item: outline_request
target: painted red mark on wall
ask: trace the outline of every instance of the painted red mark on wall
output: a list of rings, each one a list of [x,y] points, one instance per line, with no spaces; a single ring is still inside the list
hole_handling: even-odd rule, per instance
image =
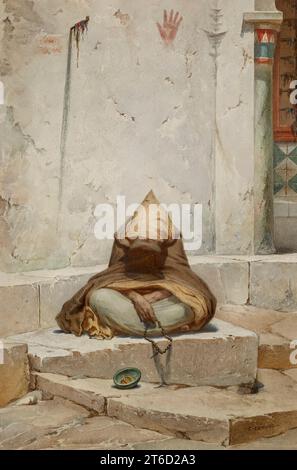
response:
[[[170,45],[175,39],[180,25],[183,19],[183,17],[177,12],[176,11],[175,15],[173,10],[171,10],[169,16],[168,15],[167,10],[164,10],[163,19],[163,25],[157,22],[157,26],[161,37],[164,42],[166,45]]]
[[[43,36],[40,40],[39,47],[40,51],[44,54],[54,54],[61,53],[62,51],[61,39],[60,36],[50,35],[45,35],[47,36]]]

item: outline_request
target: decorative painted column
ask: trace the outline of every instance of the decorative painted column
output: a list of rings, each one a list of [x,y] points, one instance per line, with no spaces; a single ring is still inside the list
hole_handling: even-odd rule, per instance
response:
[[[254,101],[255,105],[255,141],[254,192],[254,250],[256,254],[269,254],[275,252],[274,243],[273,183],[273,94],[273,62],[276,39],[276,30],[265,28],[256,28],[255,33],[255,97]]]
[[[254,101],[255,105],[254,116],[255,129],[254,146],[254,254],[270,254],[275,252],[274,243],[274,224],[273,201],[273,66],[275,47],[277,39],[277,35],[282,21],[282,13],[277,11],[273,12],[262,12],[246,13],[245,18],[246,22],[254,24],[255,28],[255,76]]]

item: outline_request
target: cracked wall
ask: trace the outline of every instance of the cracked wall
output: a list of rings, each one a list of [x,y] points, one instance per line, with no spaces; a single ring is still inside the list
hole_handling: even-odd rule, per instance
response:
[[[216,114],[215,153],[215,214],[216,254],[254,254],[254,100],[254,31],[252,27],[243,24],[243,13],[254,10],[254,1],[217,1],[217,5],[221,8],[221,29],[225,36],[217,57]]]
[[[0,271],[16,271],[100,264],[108,260],[111,242],[96,240],[93,233],[95,223],[94,210],[98,203],[115,203],[117,195],[126,195],[128,204],[141,201],[146,193],[152,188],[162,202],[203,203],[203,245],[198,254],[215,252],[217,248],[238,238],[220,227],[228,227],[228,219],[237,224],[245,220],[251,206],[250,171],[235,182],[239,170],[247,171],[249,163],[242,163],[250,156],[250,143],[247,148],[233,139],[234,127],[239,125],[246,135],[246,141],[251,138],[253,103],[247,101],[253,74],[252,57],[253,37],[242,34],[242,11],[253,10],[252,0],[244,0],[235,15],[238,2],[229,0],[223,2],[203,0],[196,2],[184,0],[142,2],[113,0],[55,0],[31,1],[3,0],[0,4],[0,78],[5,86],[6,106],[0,106],[0,135],[1,157],[0,182]],[[79,68],[76,67],[76,54],[74,49],[63,168],[63,189],[61,193],[61,136],[69,28],[89,14],[90,19],[88,36],[80,44]],[[162,21],[164,8],[178,10],[184,17],[173,44],[165,45],[155,24]],[[246,205],[242,216],[234,216],[235,208],[228,198],[240,193]],[[248,243],[242,239],[236,246],[236,252],[248,253]],[[235,184],[235,189],[226,195],[226,185]],[[230,135],[240,150],[231,149]],[[234,63],[230,78],[230,57]]]

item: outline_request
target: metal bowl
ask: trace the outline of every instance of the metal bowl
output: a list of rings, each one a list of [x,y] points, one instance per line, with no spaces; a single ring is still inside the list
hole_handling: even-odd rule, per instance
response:
[[[136,368],[131,367],[129,368],[125,368],[118,371],[114,374],[113,379],[116,388],[121,389],[131,389],[135,388],[138,384],[141,378],[141,372],[140,370]]]

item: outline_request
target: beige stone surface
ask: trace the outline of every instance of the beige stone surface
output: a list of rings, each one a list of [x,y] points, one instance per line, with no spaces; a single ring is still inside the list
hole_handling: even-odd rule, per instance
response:
[[[218,320],[214,320],[202,332],[175,336],[172,352],[167,358],[167,364],[163,364],[165,377],[168,383],[192,385],[207,385],[224,386],[253,382],[256,375],[258,340],[255,334],[240,328]],[[27,342],[32,366],[37,371],[54,373],[72,376],[82,375],[110,380],[117,370],[126,366],[132,366],[139,367],[143,374],[143,381],[160,383],[160,366],[151,359],[152,353],[150,344],[142,338],[131,338],[117,337],[109,341],[101,341],[84,336],[79,338],[49,329],[13,336],[13,341]]]
[[[297,448],[297,430],[294,429],[276,437],[264,438],[248,443],[226,447],[215,444],[179,438],[174,438],[150,430],[138,428],[113,418],[105,416],[97,417],[91,417],[89,413],[81,407],[73,404],[68,401],[57,398],[53,400],[40,402],[33,406],[21,406],[15,407],[11,406],[0,410],[0,424],[1,428],[0,441],[0,449],[5,450],[39,450],[46,449],[69,450],[184,450],[281,450]]]
[[[0,330],[0,338],[11,334],[15,334],[34,330],[39,327],[39,303],[38,284],[27,284],[23,282],[23,285],[11,284],[13,285],[6,284],[0,280],[0,301],[1,307]]]
[[[280,312],[275,310],[256,307],[248,305],[222,305],[217,308],[216,317],[222,320],[258,333],[269,331],[269,330],[273,324],[288,318],[288,314],[284,312]]]
[[[51,374],[37,374],[37,388],[41,390],[46,394],[49,392],[55,394],[64,398],[74,400],[77,404],[86,405],[87,402],[89,408],[97,411],[104,399],[106,404],[105,412],[112,415],[115,404],[113,402],[114,399],[121,401],[125,399],[135,401],[145,398],[148,404],[156,397],[162,397],[172,403],[176,399],[177,408],[180,404],[180,400],[174,387],[159,388],[150,384],[142,384],[136,389],[125,391],[118,390],[113,387],[112,381],[106,381],[98,379],[80,379],[72,380],[68,377]],[[174,430],[169,431],[164,422],[166,419],[165,415],[159,419],[159,413],[154,413],[154,430],[162,433],[175,435],[182,438],[186,432],[191,433],[192,429],[194,434],[197,427],[197,417],[193,417],[191,412],[188,416],[181,415],[177,418],[173,418],[171,424]],[[228,432],[228,421],[223,419],[216,419],[213,413],[206,417],[202,415],[201,419],[202,433],[203,440],[206,435],[212,436],[214,442],[223,441],[227,438]],[[136,411],[139,423],[130,422],[137,427],[152,429],[151,425],[148,424],[143,410]],[[124,413],[120,421],[130,421],[125,416],[126,407],[124,407]],[[205,393],[215,389],[206,388]],[[198,438],[201,435],[196,431]],[[209,438],[210,442],[212,442],[211,436]],[[167,421],[170,423],[170,416]],[[197,390],[195,389],[189,388],[189,390]],[[108,404],[112,401],[111,405]]]
[[[236,446],[232,446],[229,450],[297,450],[297,429],[293,429],[278,436],[270,438],[265,438],[252,442],[248,444],[244,444]]]
[[[82,425],[85,421],[89,414],[84,408],[61,399],[41,402],[35,405],[25,405],[16,407],[12,406],[6,408],[0,409],[0,426],[1,430],[0,437],[0,449],[22,449],[46,435],[54,435],[70,426],[76,427]]]
[[[83,286],[91,276],[105,269],[105,265],[96,266],[75,268],[69,267],[64,269],[50,270],[44,270],[15,273],[6,273],[0,272],[0,299],[3,310],[3,314],[0,320],[0,337],[5,337],[11,335],[35,330],[41,327],[56,326],[55,317],[60,310],[64,302]]]
[[[283,371],[284,374],[288,376],[292,379],[297,382],[297,369],[291,369],[293,370],[289,370]]]
[[[226,450],[225,447],[213,444],[185,439],[171,438],[166,438],[168,439],[147,442],[143,443],[138,443],[131,446],[133,450],[165,450],[170,451],[170,450],[174,451],[179,450],[202,450],[200,451],[209,450]]]
[[[297,286],[296,267],[297,255],[288,255],[282,257],[269,259],[262,261],[251,263],[250,294],[250,298],[251,304],[260,307],[268,308],[290,312],[296,312],[297,300]]]
[[[121,396],[121,394],[118,390],[113,388],[113,383],[114,382],[100,379],[84,378],[74,378],[53,374],[43,374],[36,373],[35,377],[36,377],[35,385],[38,390],[42,391],[46,398],[57,396],[66,399],[95,411],[100,415],[104,415],[106,412],[106,398],[110,396]]]
[[[97,402],[104,402],[104,398],[116,397],[120,397],[126,394],[130,396],[136,394],[149,394],[158,388],[158,385],[140,382],[139,386],[128,391],[120,390],[115,387],[112,379],[108,380],[84,377],[69,377],[64,375],[48,373],[33,372],[35,379],[35,383],[36,389],[53,396],[60,396],[60,397],[77,403],[88,408],[93,409],[93,406],[97,406]],[[86,397],[92,398],[94,402],[89,405],[82,403],[82,400],[86,400]],[[179,386],[171,385],[168,389],[174,389]]]
[[[0,407],[4,406],[8,403],[19,398],[27,393],[29,386],[29,368],[27,352],[27,345],[23,344],[13,344],[4,342],[4,363],[0,365]]]
[[[260,335],[260,340],[258,360],[258,367],[264,369],[274,369],[278,370],[283,369],[290,369],[296,367],[290,360],[290,356],[292,352],[289,340],[280,336],[269,333],[264,333]]]
[[[241,305],[247,302],[249,294],[248,290],[249,268],[248,263],[243,261],[238,261],[221,257],[214,257],[214,262],[211,261],[210,257],[196,257],[191,259],[191,266],[194,272],[206,282],[213,292],[217,299],[218,303],[223,304],[236,304]]]
[[[210,388],[189,388],[176,391],[170,395],[163,389],[148,396],[139,396],[108,399],[108,414],[138,426],[142,423],[146,428],[177,436],[179,432],[191,439],[228,444],[236,444],[255,440],[261,437],[274,436],[293,428],[297,427],[297,403],[296,399],[297,385],[289,378],[285,380],[283,375],[275,371],[261,371],[258,378],[265,386],[257,395],[238,395],[234,390],[221,390]]]
[[[291,362],[290,357],[292,352],[291,345],[292,340],[297,339],[297,313],[280,312],[251,306],[238,306],[226,305],[219,307],[217,312],[216,317],[255,332],[259,335],[259,346],[258,367],[265,369],[289,369],[297,367]]]
[[[146,396],[123,397],[119,399],[108,399],[107,410],[108,415],[129,423],[137,427],[142,427],[160,432],[169,436],[184,437],[188,439],[221,444],[229,442],[229,425],[228,416],[223,413],[212,412],[211,407],[212,389],[198,390],[191,390],[191,395],[187,394],[185,390],[169,395],[167,390]],[[203,400],[204,409],[197,409],[197,402]],[[223,408],[223,400],[219,405]]]
[[[271,332],[282,336],[283,337],[287,338],[292,341],[297,340],[297,312],[275,324],[271,326]]]
[[[258,374],[258,380],[261,385],[258,394],[248,395],[240,395],[235,387],[221,389],[210,387],[158,387],[148,384],[142,384],[137,389],[124,391],[114,389],[111,381],[105,381],[98,379],[78,379],[74,380],[68,377],[51,374],[37,374],[37,386],[44,393],[56,394],[97,411],[100,407],[104,397],[106,406],[104,411],[111,417],[118,419],[139,428],[149,429],[169,436],[224,445],[233,445],[255,440],[262,437],[275,436],[297,427],[297,382],[287,375],[271,370],[261,370]]]
[[[153,431],[137,428],[130,425],[108,417],[94,417],[88,419],[82,424],[78,426],[71,426],[65,430],[63,428],[54,436],[47,435],[40,438],[25,447],[26,450],[52,449],[61,450],[132,450],[136,444],[141,448],[146,446],[146,442],[157,442],[162,446],[169,438]]]
[[[92,449],[96,450],[105,449],[131,449],[134,445],[147,442],[161,442],[169,438],[149,430],[135,428],[130,425],[108,417],[91,417],[89,411],[68,401],[57,398],[49,401],[42,401],[35,405],[27,406],[11,407],[0,410],[0,449],[5,450],[33,450],[48,449],[67,450]]]

